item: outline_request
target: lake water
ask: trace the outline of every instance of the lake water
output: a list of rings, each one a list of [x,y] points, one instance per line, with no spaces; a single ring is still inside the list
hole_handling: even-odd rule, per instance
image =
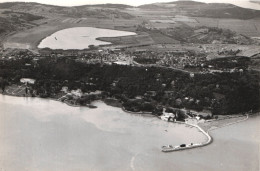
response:
[[[207,140],[205,136],[195,128],[190,128],[182,124],[176,124],[165,122],[153,117],[146,117],[125,113],[121,109],[108,106],[101,102],[94,102],[99,107],[96,109],[90,109],[83,107],[71,107],[59,102],[45,99],[33,98],[13,97],[0,95],[0,168],[7,171],[26,170],[37,170],[42,171],[46,170],[65,171],[105,170],[122,171],[138,170],[142,171],[165,170],[191,171],[206,170],[216,171],[223,170],[235,171],[244,170],[258,171],[259,167],[259,143],[260,139],[259,126],[260,116],[245,122],[213,131],[214,143],[206,147],[189,150],[170,153],[162,153],[160,147],[167,144],[177,145],[183,143],[195,143],[204,142]]]
[[[38,46],[38,48],[47,48],[45,47],[52,49],[86,49],[91,45],[99,46],[100,45],[105,45],[112,44],[109,42],[101,41],[96,39],[100,37],[116,37],[127,36],[136,35],[136,33],[132,32],[114,30],[97,28],[89,27],[73,27],[75,28],[70,28],[58,31],[49,36],[42,40]]]

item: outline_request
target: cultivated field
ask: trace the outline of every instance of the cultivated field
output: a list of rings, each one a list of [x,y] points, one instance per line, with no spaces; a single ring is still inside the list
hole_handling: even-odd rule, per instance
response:
[[[259,37],[260,35],[260,18],[256,19],[245,20],[239,19],[233,19],[217,18],[195,17],[191,17],[185,16],[185,14],[180,11],[172,10],[171,11],[167,10],[163,11],[164,10],[158,10],[154,11],[145,9],[136,8],[135,10],[131,9],[127,10],[127,12],[140,18],[152,25],[152,27],[160,29],[177,27],[183,24],[193,27],[199,26],[216,27],[222,28],[229,29],[238,33],[251,37]]]
[[[222,28],[229,29],[238,33],[251,37],[256,37],[260,36],[260,19],[248,20],[230,19],[221,19],[205,18],[197,17],[196,19],[199,23],[200,25],[212,27],[217,27]]]

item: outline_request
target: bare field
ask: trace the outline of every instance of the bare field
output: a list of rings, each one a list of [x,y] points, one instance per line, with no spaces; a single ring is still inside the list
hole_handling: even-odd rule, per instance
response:
[[[239,54],[236,55],[241,56],[251,57],[255,55],[260,53],[260,47],[256,45],[244,45],[228,44],[205,44],[204,46],[203,44],[203,49],[211,54],[213,54],[214,58],[223,57],[218,55],[217,55],[219,51],[222,51],[223,49],[228,50],[237,51],[235,50],[240,50]]]
[[[146,18],[146,17],[149,18],[153,17],[154,18],[158,18],[159,15],[161,19],[161,16],[165,16],[167,17],[172,16],[173,18],[174,14],[175,16],[176,10],[173,9],[172,11],[164,10],[147,10],[136,8],[134,9],[129,9],[124,11],[132,15],[136,16],[140,16]]]
[[[260,23],[259,25],[260,20],[258,19],[252,20],[248,20],[230,19],[222,19],[206,18],[196,17],[197,22],[198,21],[200,25],[212,27],[217,27],[222,28],[229,29],[238,33],[251,37],[255,37],[260,36]]]
[[[176,15],[176,11],[160,10],[153,11],[151,10],[145,10],[136,8],[135,10],[131,9],[132,10],[127,10],[127,12],[133,15],[137,16],[137,18],[144,19],[144,21],[150,22],[153,27],[160,29],[171,27],[175,27],[182,23],[192,27],[200,26],[217,27],[227,29],[229,29],[238,33],[251,37],[259,37],[260,35],[260,19],[243,20],[239,19],[210,18],[202,17],[188,17],[184,15],[186,14],[180,14],[182,13],[178,12],[179,15]],[[174,25],[173,22],[177,22]]]
[[[115,37],[102,37],[97,39],[100,40],[108,42],[112,42],[113,44],[122,45],[130,45],[128,46],[137,45],[145,45],[154,43],[153,39],[147,34],[145,33],[138,33],[138,35],[131,36]]]
[[[177,44],[180,42],[176,40],[175,40],[160,33],[151,33],[150,35],[152,39],[153,39],[156,44],[173,44],[171,43],[175,44],[173,43]]]
[[[3,44],[3,45],[5,49],[9,48],[26,49],[36,49],[39,42],[44,38],[52,33],[64,28],[68,28],[69,27],[68,25],[64,26],[58,25],[42,25],[38,27],[37,27],[14,34],[8,37],[4,43]]]

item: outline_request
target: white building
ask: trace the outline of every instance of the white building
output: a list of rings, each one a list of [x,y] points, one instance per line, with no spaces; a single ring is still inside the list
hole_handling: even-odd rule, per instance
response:
[[[35,79],[27,78],[21,78],[20,81],[21,83],[28,84],[34,84],[36,80]]]
[[[164,111],[167,109],[163,108],[163,113],[160,117],[162,120],[167,121],[175,121],[176,120],[175,117],[176,117],[175,114],[166,112]]]
[[[72,90],[71,93],[73,96],[81,97],[83,94],[82,90],[80,89],[76,89],[78,90]]]
[[[61,91],[65,93],[68,93],[68,87],[64,86],[65,87],[62,87]]]

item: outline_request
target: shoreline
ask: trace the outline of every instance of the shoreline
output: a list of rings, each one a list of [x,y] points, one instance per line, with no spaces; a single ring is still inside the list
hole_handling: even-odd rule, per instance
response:
[[[184,122],[176,121],[175,122],[175,123],[184,124],[189,126],[194,127],[198,129],[208,138],[207,142],[194,145],[177,149],[173,149],[168,151],[163,151],[162,149],[162,152],[168,152],[166,153],[170,152],[186,150],[196,148],[203,147],[211,144],[212,142],[213,144],[213,138],[211,134],[210,136],[210,131],[211,131],[222,128],[228,126],[233,125],[238,123],[243,122],[249,119],[249,115],[247,114],[245,119],[240,120],[226,124],[222,126],[218,127],[213,127],[209,129],[206,131],[199,126],[200,125],[189,124]],[[258,114],[253,114],[256,115]]]
[[[249,115],[247,114],[245,119],[244,117],[244,119],[229,123],[226,124],[222,126],[218,127],[209,128],[207,131],[207,132],[222,128],[228,126],[232,125],[245,121],[249,119]],[[255,115],[257,115],[256,113]]]
[[[184,147],[176,149],[172,149],[166,150],[166,151],[162,149],[162,153],[163,152],[167,153],[172,152],[186,150],[202,147],[209,145],[213,142],[213,137],[211,136],[210,135],[208,131],[206,132],[199,126],[197,125],[185,123],[185,122],[176,121],[172,123],[184,124],[189,126],[194,127],[196,128],[206,136],[208,140],[204,143],[196,143],[195,145],[189,146]]]
[[[126,110],[124,107],[121,107],[122,110],[127,113],[136,115],[140,115],[152,117],[155,117],[160,118],[157,116],[152,114],[152,112],[134,112]]]
[[[209,133],[214,137],[214,142],[207,146],[201,148],[179,151],[172,153],[165,153],[161,152],[161,145],[170,144],[175,144],[195,142],[206,142],[206,138],[194,128],[190,128],[184,125],[167,123],[159,121],[155,118],[147,118],[147,120],[139,115],[133,116],[120,112],[120,109],[114,109],[107,106],[108,110],[101,115],[113,118],[103,118],[94,111],[86,109],[74,108],[52,101],[37,99],[9,97],[0,95],[1,106],[5,109],[2,113],[4,116],[2,121],[4,130],[8,130],[11,135],[7,134],[2,144],[13,148],[4,150],[4,155],[10,155],[10,157],[4,159],[2,162],[15,164],[6,165],[6,168],[15,167],[19,161],[15,159],[17,147],[25,145],[26,153],[36,157],[34,161],[40,164],[43,160],[48,159],[49,155],[54,157],[47,162],[52,164],[57,151],[62,163],[62,168],[68,162],[67,157],[74,156],[80,152],[76,159],[82,159],[83,169],[93,165],[91,158],[98,158],[104,154],[104,150],[110,152],[104,158],[111,163],[111,170],[116,167],[121,168],[130,168],[131,160],[136,170],[161,170],[162,166],[166,166],[162,169],[165,170],[174,163],[179,163],[184,170],[218,170],[220,161],[227,167],[227,170],[237,170],[237,165],[242,167],[241,171],[245,168],[258,168],[256,164],[249,162],[257,156],[258,146],[254,145],[259,141],[253,137],[260,137],[254,130],[258,127],[259,117],[251,118],[245,122],[211,132]],[[112,135],[108,128],[116,129],[125,127],[125,122],[129,123],[127,127],[131,133],[124,135],[125,129]],[[68,131],[72,136],[71,143],[61,149],[60,146],[68,136]],[[125,160],[123,167],[118,166],[114,166],[114,160]],[[183,161],[194,162],[198,162],[199,165],[188,167]],[[102,126],[98,128],[92,124],[86,123],[86,121],[97,122]],[[108,124],[113,123],[114,127],[103,127],[101,123]],[[28,161],[23,166],[19,165],[14,170],[20,167],[25,168],[28,162],[31,162],[29,157]],[[99,137],[97,141],[90,141],[92,136]],[[249,161],[242,158],[247,154],[250,154]],[[22,140],[20,143],[11,137],[15,136]],[[247,142],[243,141],[249,139],[253,144],[249,146]],[[233,156],[237,157],[235,161],[228,160]],[[43,149],[48,155],[43,155],[42,151],[36,149]],[[145,128],[143,133],[138,131],[141,128]],[[100,103],[100,111],[105,105]],[[116,158],[111,158],[111,153],[115,154]],[[17,128],[21,129],[23,133],[17,132]],[[113,120],[120,117],[121,116],[125,119]],[[29,118],[36,118],[28,123]],[[65,139],[59,138],[61,133]],[[98,118],[104,120],[99,123]],[[76,165],[72,170],[78,169]],[[250,132],[255,132],[252,137]],[[59,130],[58,138],[56,130]],[[65,150],[70,149],[68,154]],[[42,114],[43,109],[47,110]],[[56,164],[50,167],[55,168]],[[72,128],[68,130],[68,125]],[[244,128],[249,128],[244,132]],[[163,131],[167,128],[168,132]],[[128,155],[124,158],[119,157]],[[35,136],[39,138],[34,140]],[[205,159],[208,159],[205,165]],[[239,135],[239,139],[235,138]],[[238,150],[241,149],[242,154]],[[47,148],[51,145],[52,148]],[[31,146],[35,147],[32,150]],[[16,151],[11,150],[16,148]],[[99,148],[99,151],[94,150]],[[120,124],[118,128],[117,123]],[[150,125],[154,123],[157,125]],[[48,136],[42,136],[43,134]]]
[[[172,122],[173,123],[182,124],[197,128],[200,132],[201,132],[206,136],[208,140],[207,141],[203,143],[199,143],[188,147],[184,147],[179,149],[175,149],[167,151],[163,151],[162,149],[162,152],[171,152],[178,151],[187,150],[195,148],[203,147],[211,144],[212,142],[213,144],[213,138],[210,134],[210,131],[214,131],[214,130],[222,128],[228,126],[233,125],[238,123],[243,122],[249,119],[249,116],[254,116],[259,115],[259,113],[255,113],[250,115],[248,114],[246,114],[246,118],[233,122],[228,123],[223,125],[219,127],[210,127],[209,129],[205,130],[198,125],[192,124],[187,123],[178,121]],[[87,106],[83,106],[70,104],[69,102],[61,101],[59,99],[51,98],[46,98],[26,96],[19,96],[12,94],[4,94],[1,92],[0,94],[4,96],[23,97],[36,98],[52,100],[63,103],[71,107],[89,107]],[[125,110],[125,108],[124,107],[120,107],[121,110],[129,114],[141,115],[144,116],[155,117],[161,120],[158,116],[153,115],[149,112],[133,112]],[[239,118],[243,116],[235,116],[237,117],[232,117],[235,118]],[[225,119],[218,119],[217,121],[222,120],[227,120]],[[103,100],[100,101],[104,102],[106,104]],[[210,121],[212,122],[216,121],[215,120],[214,121]],[[113,105],[112,107],[114,107]]]

